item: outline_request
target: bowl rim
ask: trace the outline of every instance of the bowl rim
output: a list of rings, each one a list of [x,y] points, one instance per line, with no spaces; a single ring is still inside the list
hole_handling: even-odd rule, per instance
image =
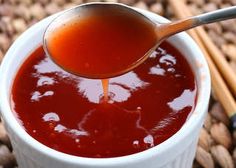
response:
[[[196,106],[194,111],[182,127],[182,128],[164,142],[154,147],[144,151],[137,153],[125,156],[110,158],[88,158],[76,156],[71,155],[60,152],[50,148],[42,144],[30,136],[22,127],[16,119],[10,107],[10,102],[7,98],[7,91],[4,89],[11,86],[6,86],[6,81],[4,77],[8,77],[4,73],[11,56],[13,55],[16,56],[14,50],[21,42],[29,34],[40,28],[46,22],[54,18],[59,14],[55,14],[47,18],[46,18],[34,25],[22,34],[12,45],[6,54],[1,65],[0,70],[1,77],[0,82],[0,88],[1,92],[0,97],[0,104],[2,116],[4,119],[4,124],[7,123],[7,127],[15,132],[13,133],[33,149],[46,156],[58,161],[76,165],[98,166],[98,167],[102,166],[123,165],[128,162],[141,162],[155,156],[161,156],[163,152],[167,151],[175,145],[174,141],[180,141],[187,137],[190,132],[194,130],[201,120],[205,115],[205,109],[208,105],[210,94],[210,75],[208,67],[203,55],[199,48],[190,36],[185,33],[181,33],[175,36],[183,41],[188,44],[191,48],[198,56],[202,66],[204,73],[199,71],[200,75],[204,75],[204,83],[202,78],[200,82],[202,85],[201,90],[198,94]],[[150,18],[156,19],[162,23],[166,23],[170,21],[156,14],[140,9],[129,7],[134,9]]]

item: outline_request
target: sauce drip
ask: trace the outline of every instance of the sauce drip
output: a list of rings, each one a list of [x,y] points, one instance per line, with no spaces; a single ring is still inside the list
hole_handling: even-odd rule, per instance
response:
[[[109,98],[108,91],[109,93],[109,79],[102,79],[101,82],[102,80],[102,85],[104,97],[104,101],[107,102],[108,102]]]
[[[23,128],[35,139],[45,145],[56,150],[69,154],[79,156],[97,158],[117,157],[136,153],[153,147],[161,143],[176,133],[182,126],[194,108],[197,95],[197,90],[194,77],[190,67],[180,52],[165,41],[144,63],[130,72],[118,77],[111,78],[109,81],[109,103],[100,103],[103,96],[103,90],[100,80],[90,79],[80,77],[71,74],[65,71],[52,62],[45,54],[41,46],[33,52],[20,68],[15,78],[12,89],[11,106]],[[102,82],[106,85],[108,81]]]
[[[157,39],[153,25],[148,19],[142,19],[134,14],[127,15],[122,10],[111,8],[113,9],[108,8],[104,12],[104,8],[97,8],[94,12],[86,13],[86,15],[82,17],[76,17],[60,26],[56,27],[48,37],[46,43],[48,52],[52,59],[60,66],[66,70],[79,76],[99,79],[113,77],[122,74],[135,65],[135,63],[145,55],[156,43]]]

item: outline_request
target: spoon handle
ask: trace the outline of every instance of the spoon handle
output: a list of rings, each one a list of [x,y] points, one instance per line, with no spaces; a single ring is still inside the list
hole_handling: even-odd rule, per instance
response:
[[[159,25],[157,25],[156,29],[156,33],[159,40],[162,40],[174,34],[202,25],[206,24],[220,21],[229,19],[236,18],[236,6],[232,6],[227,8],[221,9],[206,13],[195,16],[182,20],[165,24]]]
[[[224,20],[231,19],[236,17],[236,6],[231,6],[233,7],[229,7],[227,8],[221,9],[207,13],[203,14],[193,17],[194,18],[198,19],[199,25],[206,24],[214,22],[216,22]]]

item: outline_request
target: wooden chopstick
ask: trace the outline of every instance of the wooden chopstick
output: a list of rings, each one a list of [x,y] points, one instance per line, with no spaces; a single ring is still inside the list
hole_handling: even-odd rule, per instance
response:
[[[205,47],[208,51],[210,54],[211,52],[211,57],[215,63],[225,79],[229,86],[233,92],[236,97],[236,75],[234,75],[234,73],[232,69],[229,65],[223,54],[217,46],[216,48],[216,46],[210,38],[206,32],[202,27],[200,27],[196,29],[196,30],[203,43]]]
[[[233,128],[236,129],[236,104],[234,99],[232,95],[220,74],[217,68],[211,58],[210,54],[214,54],[213,52],[209,53],[208,54],[209,51],[204,47],[207,47],[203,44],[202,40],[196,30],[193,29],[188,31],[188,32],[192,37],[198,44],[202,51],[208,63],[211,75],[212,82],[212,86],[218,99],[221,103],[225,110],[227,114],[231,119]],[[174,10],[176,15],[179,19],[182,19],[192,15],[190,11],[188,9],[186,5],[183,1],[169,0],[170,4]]]
[[[202,43],[205,47],[205,48],[209,53],[212,59],[217,66],[217,67],[222,74],[223,77],[226,81],[233,92],[233,93],[236,97],[236,75],[234,75],[234,73],[232,69],[229,65],[223,54],[220,50],[213,42],[209,36],[203,28],[204,27],[197,27],[195,30],[200,38],[201,38]],[[182,2],[176,2],[177,6],[178,4],[183,8],[183,12],[188,16],[192,16],[192,14],[188,7],[187,7],[186,3],[180,0]]]

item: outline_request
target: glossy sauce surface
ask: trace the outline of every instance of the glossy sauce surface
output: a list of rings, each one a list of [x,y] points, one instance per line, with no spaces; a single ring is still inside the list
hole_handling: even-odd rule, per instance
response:
[[[187,62],[179,52],[169,44],[164,42],[150,57],[147,61],[132,71],[121,76],[110,79],[109,90],[109,102],[104,102],[102,85],[100,80],[88,79],[73,75],[65,71],[52,62],[45,54],[41,47],[33,52],[20,68],[13,83],[11,105],[24,129],[35,139],[49,147],[62,152],[78,156],[89,157],[115,157],[127,155],[139,152],[148,149],[157,145],[169,138],[179,130],[185,122],[187,118],[194,108],[197,93],[194,76]]]
[[[76,17],[62,25],[57,27],[48,36],[46,44],[47,44],[47,49],[49,54],[56,63],[68,71],[72,73],[91,78],[102,79],[100,78],[112,77],[116,76],[132,66],[150,50],[156,43],[157,39],[153,25],[150,21],[141,19],[135,15],[124,13],[124,11],[118,9],[108,8],[105,11],[104,8],[96,8],[96,10],[81,17]]]

